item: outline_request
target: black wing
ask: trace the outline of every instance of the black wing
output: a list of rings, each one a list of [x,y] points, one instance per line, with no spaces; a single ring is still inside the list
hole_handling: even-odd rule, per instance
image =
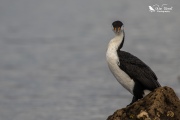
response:
[[[129,75],[134,81],[138,81],[145,87],[151,90],[156,89],[154,88],[160,87],[160,85],[158,81],[157,82],[157,77],[154,72],[153,72],[149,66],[148,66],[143,62],[135,56],[134,56],[131,54],[127,52],[123,51],[118,51],[118,55],[120,59],[119,58],[120,62],[120,66],[119,67]]]

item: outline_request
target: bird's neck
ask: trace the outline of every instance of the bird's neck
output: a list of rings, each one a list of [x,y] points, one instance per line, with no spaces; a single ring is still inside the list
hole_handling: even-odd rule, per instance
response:
[[[124,42],[125,36],[124,31],[121,32],[121,33],[117,35],[116,33],[116,36],[112,39],[111,40],[109,43],[108,48],[114,48],[116,50],[120,50],[122,47]]]

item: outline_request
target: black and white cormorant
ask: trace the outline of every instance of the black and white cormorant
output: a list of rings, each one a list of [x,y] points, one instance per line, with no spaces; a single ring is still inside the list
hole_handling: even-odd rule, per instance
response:
[[[132,94],[133,94],[133,98],[131,104],[138,100],[139,99],[143,98],[144,96],[148,94],[155,89],[160,86],[159,82],[157,81],[157,77],[150,67],[145,64],[145,63],[135,56],[127,52],[121,50],[122,47],[125,39],[124,26],[122,22],[120,21],[116,21],[112,23],[114,34],[115,32],[115,36],[114,38],[110,40],[106,54],[106,57],[109,68],[119,83],[125,88]]]

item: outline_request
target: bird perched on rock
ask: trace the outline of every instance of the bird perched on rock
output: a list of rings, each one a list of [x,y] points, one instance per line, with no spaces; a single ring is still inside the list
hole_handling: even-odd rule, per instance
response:
[[[110,40],[107,50],[106,55],[107,62],[110,70],[119,83],[130,92],[133,96],[132,102],[129,104],[131,104],[138,100],[139,99],[143,98],[144,96],[148,94],[155,89],[160,86],[159,82],[157,81],[157,77],[150,67],[145,64],[145,63],[135,56],[127,52],[121,50],[121,49],[123,46],[125,39],[124,25],[123,24],[121,21],[116,21],[112,23],[114,34],[115,32],[115,36],[114,38]]]

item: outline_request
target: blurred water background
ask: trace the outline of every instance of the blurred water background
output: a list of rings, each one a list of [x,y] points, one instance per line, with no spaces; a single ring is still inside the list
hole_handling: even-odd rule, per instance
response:
[[[0,120],[104,120],[117,109],[124,107],[131,102],[132,95],[123,88],[115,79],[110,72],[107,66],[105,55],[108,42],[115,35],[112,31],[111,24],[113,21],[118,19],[123,21],[125,25],[126,40],[123,49],[137,56],[151,67],[157,75],[162,86],[171,86],[180,97],[180,80],[177,79],[180,74],[180,14],[180,8],[179,7],[180,1],[176,0],[138,0],[134,1],[130,0],[66,0],[1,0],[0,3]],[[167,4],[174,9],[169,13],[165,13],[149,12],[148,6],[151,6],[155,4]]]

